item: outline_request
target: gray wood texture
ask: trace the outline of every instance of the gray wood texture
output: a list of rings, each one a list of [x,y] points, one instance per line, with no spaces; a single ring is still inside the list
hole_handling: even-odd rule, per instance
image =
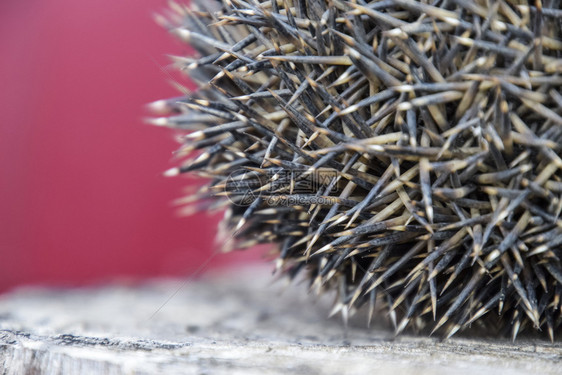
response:
[[[5,375],[36,374],[109,374],[113,375],[184,374],[439,374],[562,374],[562,343],[532,339],[523,339],[516,341],[456,337],[445,341],[432,338],[404,335],[395,338],[382,316],[374,327],[367,329],[363,321],[352,320],[347,330],[339,319],[327,319],[331,302],[308,295],[305,285],[287,285],[283,280],[273,283],[270,266],[234,272],[224,272],[194,281],[168,280],[153,281],[140,286],[113,285],[76,289],[21,289],[0,297],[0,367]]]

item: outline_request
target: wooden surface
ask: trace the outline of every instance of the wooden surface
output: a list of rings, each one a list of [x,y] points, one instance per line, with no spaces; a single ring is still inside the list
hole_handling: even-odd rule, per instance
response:
[[[562,374],[562,343],[523,339],[513,343],[507,340],[455,338],[442,342],[436,339],[404,335],[396,338],[381,320],[376,328],[366,329],[363,322],[352,321],[350,327],[345,329],[340,319],[328,319],[329,301],[312,301],[304,285],[292,285],[287,288],[284,282],[273,283],[269,268],[259,268],[233,274],[226,273],[202,280],[185,282],[176,280],[152,282],[140,287],[112,286],[74,290],[24,289],[0,297],[0,365],[5,375],[36,374],[271,374],[414,374]]]

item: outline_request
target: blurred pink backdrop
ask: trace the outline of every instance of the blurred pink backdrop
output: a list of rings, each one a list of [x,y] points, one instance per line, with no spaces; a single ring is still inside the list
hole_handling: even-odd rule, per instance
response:
[[[177,146],[171,131],[143,124],[144,104],[162,98],[178,95],[159,66],[168,64],[166,53],[183,53],[187,50],[153,22],[152,13],[164,9],[166,2],[158,0],[37,0],[33,1],[1,0],[0,5],[0,199],[0,291],[22,284],[41,283],[71,285],[119,279],[133,280],[146,277],[189,275],[205,262],[216,248],[213,244],[218,216],[199,215],[180,219],[171,201],[181,196],[188,179],[165,179],[160,173],[172,166],[172,152]],[[210,260],[211,267],[257,258],[256,254],[238,252]]]

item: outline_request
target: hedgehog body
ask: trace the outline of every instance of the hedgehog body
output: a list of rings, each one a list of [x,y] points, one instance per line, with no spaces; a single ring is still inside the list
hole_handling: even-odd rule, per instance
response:
[[[525,327],[546,331],[551,338],[561,325],[562,285],[562,155],[562,12],[559,1],[452,1],[233,0],[211,1],[195,0],[190,7],[173,4],[169,13],[158,21],[197,51],[197,57],[174,57],[175,65],[188,73],[199,89],[187,97],[160,101],[152,106],[169,111],[171,116],[155,119],[154,123],[176,128],[186,133],[178,155],[188,159],[166,174],[193,172],[212,179],[196,196],[199,206],[227,209],[222,227],[235,238],[232,247],[244,248],[261,242],[279,245],[277,267],[291,276],[305,271],[315,289],[337,291],[335,310],[345,315],[365,304],[371,313],[377,304],[393,316],[397,333],[408,327],[439,332],[447,337],[476,323],[516,334]]]

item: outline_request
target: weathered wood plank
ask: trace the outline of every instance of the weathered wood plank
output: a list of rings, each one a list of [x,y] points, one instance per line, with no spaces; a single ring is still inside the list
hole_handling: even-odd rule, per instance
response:
[[[3,374],[116,374],[284,374],[289,371],[300,374],[359,374],[363,373],[430,374],[556,374],[562,371],[562,344],[526,339],[516,341],[455,338],[442,342],[436,339],[410,336],[395,337],[382,323],[369,330],[356,321],[346,330],[338,319],[326,319],[330,305],[325,301],[311,302],[304,287],[292,286],[282,292],[283,282],[272,285],[269,269],[252,269],[243,273],[227,274],[197,281],[158,281],[139,287],[114,286],[69,290],[37,289],[20,290],[0,298],[0,364]],[[179,288],[179,292],[158,311],[159,307]]]

